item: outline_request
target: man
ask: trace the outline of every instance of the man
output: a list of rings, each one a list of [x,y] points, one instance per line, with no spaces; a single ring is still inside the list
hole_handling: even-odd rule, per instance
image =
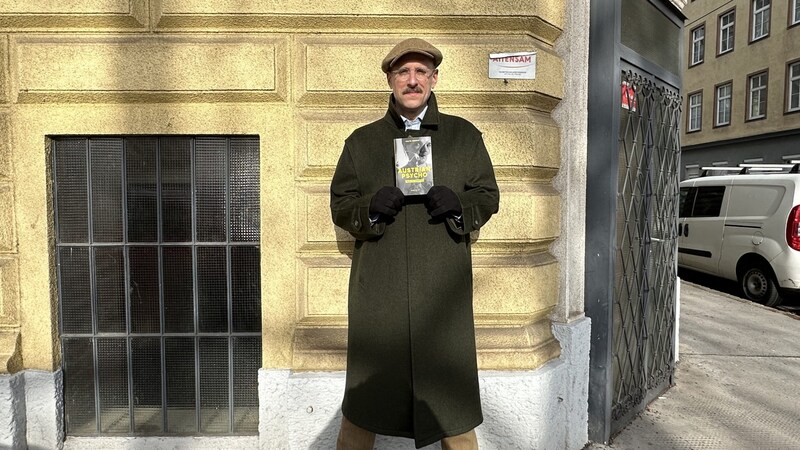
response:
[[[482,227],[498,209],[499,196],[492,165],[479,131],[465,119],[440,113],[432,90],[437,82],[442,53],[425,40],[413,38],[398,43],[381,63],[392,91],[385,117],[356,130],[347,138],[331,184],[331,206],[333,222],[356,237],[349,284],[349,323],[346,389],[342,406],[343,417],[337,449],[373,449],[375,433],[413,438],[417,448],[442,440],[443,449],[478,449],[474,428],[482,422],[476,358],[472,300],[470,233]],[[394,139],[430,135],[435,184],[425,196],[406,196],[395,186]]]

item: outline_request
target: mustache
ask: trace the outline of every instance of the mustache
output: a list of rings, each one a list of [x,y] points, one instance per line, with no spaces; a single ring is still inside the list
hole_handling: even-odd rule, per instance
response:
[[[412,88],[405,88],[402,92],[402,94],[413,93],[423,93],[423,90],[419,87],[416,87]]]

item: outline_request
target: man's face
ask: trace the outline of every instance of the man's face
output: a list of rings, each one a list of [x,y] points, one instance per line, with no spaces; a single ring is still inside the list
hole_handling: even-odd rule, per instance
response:
[[[396,102],[397,109],[401,115],[409,119],[415,119],[425,107],[431,92],[438,79],[438,72],[434,68],[433,59],[420,54],[412,53],[404,56],[393,65],[387,75],[388,84],[392,89]],[[421,75],[422,72],[430,74],[429,78]]]

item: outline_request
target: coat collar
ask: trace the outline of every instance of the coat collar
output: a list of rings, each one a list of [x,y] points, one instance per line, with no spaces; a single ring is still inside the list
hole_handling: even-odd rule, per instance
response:
[[[428,109],[421,123],[421,129],[429,128],[434,129],[438,128],[439,122],[439,113],[435,95],[432,91],[427,103]],[[384,119],[396,127],[402,130],[406,128],[400,115],[396,109],[396,102],[393,94],[390,94],[388,109]]]

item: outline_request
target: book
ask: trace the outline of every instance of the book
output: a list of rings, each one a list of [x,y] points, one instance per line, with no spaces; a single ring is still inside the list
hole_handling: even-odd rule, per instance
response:
[[[430,136],[398,138],[394,140],[396,179],[396,185],[406,196],[425,195],[433,185],[432,145]]]

